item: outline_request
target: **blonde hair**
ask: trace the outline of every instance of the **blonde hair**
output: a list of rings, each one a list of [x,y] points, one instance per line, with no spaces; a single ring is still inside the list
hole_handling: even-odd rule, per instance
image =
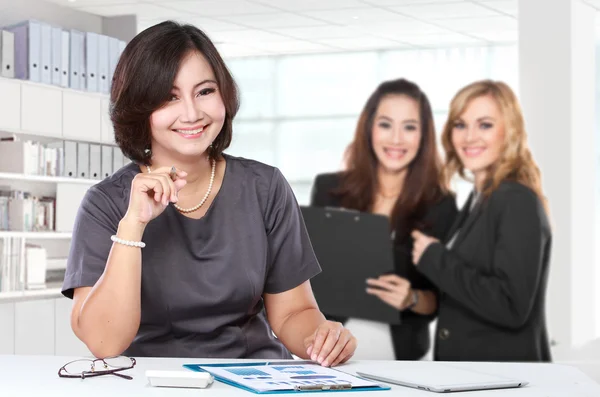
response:
[[[523,116],[517,97],[508,85],[502,82],[485,80],[473,83],[461,89],[454,97],[451,102],[449,115],[442,134],[442,142],[446,157],[444,172],[444,178],[448,184],[457,172],[466,180],[465,170],[456,152],[451,139],[455,121],[458,120],[472,100],[484,96],[490,96],[496,101],[503,116],[505,132],[504,146],[500,158],[490,171],[484,185],[483,196],[489,196],[504,181],[514,181],[520,183],[533,190],[540,199],[548,214],[548,206],[542,190],[540,169],[534,160],[528,145]]]

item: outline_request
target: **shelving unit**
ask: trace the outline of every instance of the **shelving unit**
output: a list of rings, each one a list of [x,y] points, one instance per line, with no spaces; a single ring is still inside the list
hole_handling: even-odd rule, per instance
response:
[[[14,79],[0,77],[0,137],[16,136],[21,140],[37,141],[43,144],[65,140],[115,146],[113,129],[109,116],[109,97],[103,94]],[[0,293],[0,354],[62,355],[88,357],[91,353],[74,334],[70,326],[71,301],[60,294],[60,286],[49,282],[46,289],[22,290]],[[0,169],[0,185],[16,190],[29,191],[36,197],[47,196],[57,197],[55,219],[61,218],[64,226],[61,232],[32,232],[0,231],[0,240],[16,240],[42,246],[47,249],[49,259],[65,258],[71,243],[72,214],[78,207],[85,191],[100,180],[7,173],[7,169]],[[43,0],[13,1],[0,1],[2,20],[7,24],[33,16],[31,8],[35,8],[35,18],[56,26],[80,31],[102,34],[129,41],[137,32],[137,20],[136,16],[103,17]]]
[[[115,145],[114,135],[109,117],[109,99],[107,95],[91,92],[80,91],[40,83],[0,77],[0,136],[17,136],[22,140],[30,140],[45,143],[66,140],[108,145]],[[72,235],[71,230],[77,208],[87,189],[100,181],[99,179],[90,179],[5,172],[0,171],[0,185],[7,186],[11,189],[26,191],[37,197],[49,196],[56,197],[56,224],[58,231],[37,232],[15,231],[0,231],[0,239],[7,241],[20,240],[22,245],[31,242],[46,248],[49,256],[55,258],[65,257],[68,253]],[[0,293],[0,303],[55,299],[60,297],[60,289],[53,285],[48,285],[47,289],[10,291]]]
[[[0,238],[22,238],[28,240],[66,240],[72,238],[72,233],[68,232],[56,232],[52,231],[42,232],[36,232],[14,231],[0,231]]]
[[[5,292],[0,292],[0,303],[6,303],[12,301],[20,300],[37,299],[42,299],[53,298],[61,296],[61,288],[60,287],[56,288],[50,288],[35,290],[28,290]]]
[[[42,175],[30,175],[26,174],[10,173],[0,172],[0,180],[6,180],[22,182],[36,182],[56,184],[59,183],[80,184],[87,185],[93,185],[99,182],[99,180],[95,179],[74,178],[70,177],[46,176]]]

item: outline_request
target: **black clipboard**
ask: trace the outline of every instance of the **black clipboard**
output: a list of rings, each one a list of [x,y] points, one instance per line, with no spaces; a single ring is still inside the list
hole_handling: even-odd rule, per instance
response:
[[[390,233],[389,219],[385,216],[337,208],[325,208],[301,206],[302,215],[314,250],[322,269],[321,273],[311,279],[311,285],[320,310],[327,315],[357,318],[397,325],[401,323],[401,316],[399,311],[393,308],[376,297],[366,293],[366,278],[375,278],[383,274],[394,273],[393,242]]]

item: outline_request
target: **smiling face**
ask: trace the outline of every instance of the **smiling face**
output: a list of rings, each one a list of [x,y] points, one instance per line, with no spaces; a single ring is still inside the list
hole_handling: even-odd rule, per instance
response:
[[[457,119],[453,121],[453,126],[451,138],[453,147],[464,167],[472,172],[478,180],[483,180],[490,168],[499,161],[504,147],[505,133],[505,125],[503,116],[495,99],[489,95],[485,95],[473,99],[469,102],[464,111]]]
[[[166,156],[172,159],[201,156],[218,135],[223,127],[226,114],[225,108],[213,70],[204,56],[196,51],[191,51],[182,61],[174,82],[170,99],[164,106],[152,113],[150,120],[152,135],[152,150],[153,156]]]
[[[421,138],[421,123],[418,104],[416,100],[404,95],[389,95],[382,98],[376,111],[372,127],[372,145],[380,166],[385,172],[397,173],[405,170],[415,158],[419,149]]]

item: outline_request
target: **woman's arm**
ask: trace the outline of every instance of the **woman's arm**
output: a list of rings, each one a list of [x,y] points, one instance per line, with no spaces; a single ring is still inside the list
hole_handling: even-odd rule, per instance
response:
[[[400,311],[404,311],[410,307],[410,311],[423,316],[429,316],[432,321],[437,311],[438,303],[435,286],[427,279],[418,273],[410,271],[407,279],[396,275],[385,275],[378,278],[366,280],[369,285],[384,289],[368,288],[367,293],[377,296],[386,303]],[[456,202],[453,196],[448,195],[431,207],[425,217],[425,223],[431,225],[430,230],[431,234],[440,239],[444,238],[455,219],[457,212]],[[412,259],[409,255],[411,246],[409,242],[404,241],[396,245],[396,262],[403,268],[413,266]],[[417,297],[417,304],[412,306],[415,293]]]
[[[128,348],[138,332],[141,318],[141,271],[142,261],[141,248],[110,242],[114,223],[115,209],[110,207],[111,200],[99,190],[86,196],[79,212],[74,233],[73,249],[69,259],[69,277],[65,284],[66,289],[73,288],[73,305],[71,315],[71,325],[74,332],[86,345],[95,356],[101,358],[119,355]],[[131,241],[141,241],[146,225],[163,212],[170,201],[177,202],[176,192],[185,185],[185,173],[178,170],[178,180],[174,182],[169,177],[170,168],[157,169],[153,174],[139,174],[133,179],[128,210],[124,217],[120,220],[116,234],[120,239]]]
[[[410,309],[412,311],[418,314],[425,315],[430,315],[434,314],[437,310],[438,302],[437,297],[433,291],[429,290],[414,290],[418,296],[418,303]]]
[[[324,366],[333,366],[344,362],[351,358],[357,346],[356,339],[339,323],[327,321],[319,309],[313,295],[310,282],[306,281],[296,288],[277,294],[263,294],[268,321],[275,334],[290,351],[295,355],[302,358],[317,361]]]
[[[128,348],[138,331],[141,317],[141,249],[114,243],[111,250],[104,273],[93,287],[82,287],[74,289],[71,317],[71,326],[77,337],[85,343],[95,357],[102,358],[119,355]],[[143,228],[126,222],[120,222],[117,234],[122,239],[133,241],[140,241],[143,233]]]
[[[427,290],[413,289],[410,282],[406,279],[396,275],[391,274],[381,276],[376,279],[367,279],[367,283],[370,288],[367,288],[367,293],[376,296],[389,305],[400,311],[407,310],[410,305],[414,303],[414,294],[417,293],[417,303],[413,306],[409,309],[417,314],[426,315],[430,315],[435,313],[437,309],[437,297],[433,291]]]
[[[526,322],[532,309],[544,270],[547,245],[544,221],[545,217],[544,211],[539,201],[531,192],[522,190],[513,190],[497,198],[497,203],[501,203],[503,208],[495,217],[498,223],[487,226],[496,229],[495,251],[493,255],[493,262],[490,273],[484,273],[479,269],[471,265],[455,252],[447,249],[440,243],[432,243],[427,246],[418,262],[417,268],[443,291],[480,317],[497,325],[512,328],[519,328]]]

